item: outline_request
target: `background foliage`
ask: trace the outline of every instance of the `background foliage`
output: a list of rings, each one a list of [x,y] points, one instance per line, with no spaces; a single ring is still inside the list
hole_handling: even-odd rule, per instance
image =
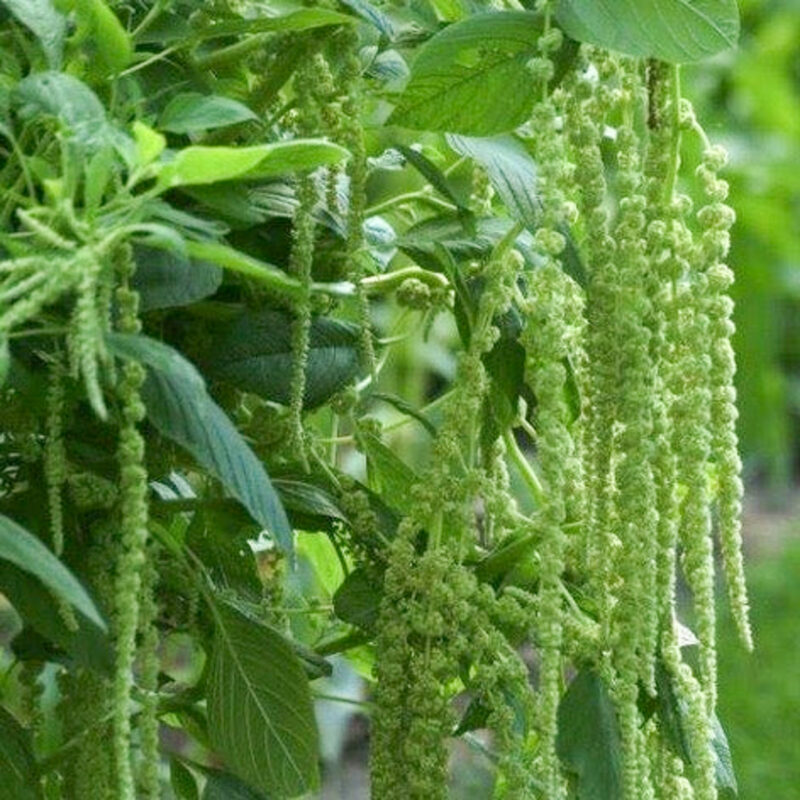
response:
[[[120,358],[136,357],[151,369],[144,393],[151,426],[216,476],[241,506],[220,497],[197,513],[191,526],[164,513],[165,536],[190,541],[218,583],[258,588],[258,577],[241,569],[235,551],[253,532],[252,519],[269,528],[284,548],[290,541],[289,525],[332,529],[349,514],[322,486],[308,486],[277,450],[255,453],[271,466],[268,479],[246,445],[276,421],[271,407],[234,420],[254,435],[241,441],[221,408],[233,413],[232,387],[256,393],[274,404],[290,403],[291,341],[289,321],[280,309],[244,315],[232,325],[224,304],[247,303],[263,291],[291,297],[298,287],[266,264],[287,262],[294,199],[287,173],[336,162],[342,153],[320,141],[282,150],[259,144],[222,151],[238,136],[259,140],[258,116],[292,110],[271,105],[280,86],[248,86],[237,71],[237,52],[228,64],[209,47],[200,59],[215,75],[213,85],[196,80],[179,55],[134,63],[129,43],[98,3],[76,3],[83,29],[68,41],[55,22],[32,5],[6,0],[1,21],[12,13],[40,38],[46,67],[58,65],[65,50],[75,73],[115,108],[110,115],[66,76],[24,81],[14,60],[22,38],[18,32],[4,42],[0,105],[23,102],[72,128],[78,150],[95,154],[94,173],[108,171],[102,153],[131,146],[129,165],[161,188],[174,207],[156,204],[136,224],[151,225],[134,250],[148,333],[162,335],[201,365],[204,378],[181,356],[155,342],[109,338],[109,348]],[[731,263],[736,273],[738,377],[743,448],[752,496],[784,511],[793,502],[797,478],[800,408],[800,19],[793,0],[743,0],[740,47],[684,70],[685,89],[713,137],[731,150],[730,178],[738,214]],[[194,687],[205,665],[212,741],[183,708],[174,709],[175,730],[185,727],[203,744],[194,752],[176,735],[175,752],[205,764],[205,798],[249,796],[235,778],[204,759],[213,748],[234,773],[263,788],[288,795],[304,790],[317,767],[311,707],[305,676],[313,681],[325,763],[323,789],[330,797],[358,796],[363,739],[358,714],[372,655],[365,647],[325,662],[301,645],[325,645],[333,632],[320,623],[314,610],[333,608],[341,622],[374,625],[373,588],[358,575],[337,591],[345,575],[328,538],[301,533],[296,544],[298,567],[287,580],[285,603],[294,609],[290,629],[296,650],[253,620],[252,609],[217,599],[202,650],[177,631],[164,644],[165,668],[177,684]],[[370,3],[351,0],[338,13],[317,4],[255,3],[268,17],[260,31],[297,30],[308,46],[345,12],[365,21],[368,42],[361,54],[371,91],[366,143],[371,165],[367,235],[377,277],[393,257],[393,268],[436,263],[445,249],[460,258],[498,239],[498,231],[479,226],[468,240],[442,220],[418,226],[396,199],[415,195],[421,205],[467,217],[472,176],[463,156],[482,162],[506,207],[523,223],[535,216],[531,160],[515,140],[499,140],[486,152],[477,137],[497,132],[479,126],[487,118],[505,130],[526,119],[525,81],[507,102],[516,65],[514,49],[500,52],[488,78],[498,105],[474,116],[467,94],[447,110],[426,98],[426,87],[405,94],[392,122],[436,130],[440,113],[458,117],[461,136],[412,135],[381,127],[409,76],[407,61],[419,38],[480,9],[482,3],[459,0]],[[756,524],[745,530],[755,555],[751,581],[758,652],[749,660],[733,648],[731,626],[722,626],[720,711],[727,724],[743,799],[760,797],[765,785],[778,798],[800,797],[793,745],[798,735],[792,608],[797,609],[798,554],[762,556],[755,544],[765,531]],[[341,467],[393,502],[378,509],[388,528],[404,510],[408,488],[423,465],[431,429],[442,421],[436,406],[419,413],[453,379],[460,330],[446,315],[418,315],[377,280],[373,285],[375,322],[391,345],[381,366],[381,392],[353,412],[353,439],[341,442],[337,455]],[[358,376],[358,312],[350,290],[335,286],[344,275],[336,252],[346,236],[346,218],[318,213],[323,232],[314,278],[330,287],[316,296],[321,311],[336,308],[312,323],[305,403],[316,426],[331,429],[324,403]],[[96,607],[33,548],[13,564],[36,558],[44,585],[60,590],[83,616],[77,633],[47,628],[56,607],[36,605],[24,572],[4,568],[0,585],[16,587],[18,611],[38,621],[38,636],[16,637],[14,654],[52,638],[60,652],[107,669],[109,655],[91,622]],[[247,687],[284,681],[288,704],[271,706],[271,724],[291,729],[309,744],[288,771],[255,762],[240,719],[226,719],[226,701],[256,719],[270,701]],[[178,2],[165,18],[142,32],[137,44],[154,53],[177,46],[195,4]],[[36,754],[48,759],[63,745],[53,668],[40,680],[45,714]],[[458,797],[480,797],[492,780],[474,747],[458,749],[453,790]],[[134,64],[138,87],[123,99],[104,97],[103,80]],[[191,504],[191,487],[163,476],[160,501]],[[191,797],[194,777],[176,757],[171,778],[177,797]],[[23,717],[27,688],[8,676],[3,697]],[[52,180],[52,166],[38,153],[27,180]],[[147,121],[122,145],[115,117]],[[107,4],[141,22],[149,3]],[[158,172],[152,165],[165,143],[181,154]],[[13,717],[1,712],[0,731],[8,743],[18,734]],[[184,315],[180,310],[217,292],[219,301]],[[226,42],[245,29],[232,19],[218,35]],[[190,244],[182,254],[165,227],[179,230]],[[19,620],[5,607],[7,637],[18,632]],[[263,575],[274,566],[267,550],[258,561]],[[5,225],[16,198],[10,194],[0,214]],[[239,545],[222,544],[209,530],[231,535]],[[74,455],[81,464],[97,465],[96,453]],[[661,52],[662,57],[702,56],[703,38],[698,53]],[[298,55],[288,46],[276,56],[289,62]],[[497,380],[514,385],[514,375],[500,369]],[[435,304],[436,280],[431,281],[425,302]],[[0,517],[5,540],[18,533]],[[96,451],[109,445],[94,428]],[[719,33],[709,31],[706,45],[713,50]],[[211,158],[197,143],[220,148]],[[512,345],[502,363],[516,363]],[[646,30],[627,33],[640,41]],[[213,343],[199,328],[214,331]]]

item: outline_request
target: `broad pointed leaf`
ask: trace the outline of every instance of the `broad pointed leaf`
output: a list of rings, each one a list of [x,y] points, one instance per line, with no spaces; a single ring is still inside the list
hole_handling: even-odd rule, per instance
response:
[[[558,718],[557,752],[565,768],[577,777],[577,800],[618,800],[622,795],[621,749],[619,728],[613,703],[606,687],[599,675],[589,670],[582,670],[573,680],[559,705]]]
[[[283,312],[271,310],[243,314],[215,339],[213,349],[208,355],[206,368],[211,377],[281,404],[288,404],[293,359],[291,339],[291,318]],[[357,326],[329,318],[317,317],[312,320],[306,376],[304,406],[308,408],[319,406],[356,377],[359,366],[359,346],[360,336]]]
[[[148,378],[142,390],[149,420],[160,433],[181,445],[201,464],[219,479],[238,500],[247,508],[254,520],[266,528],[284,550],[291,551],[292,535],[286,514],[263,466],[225,413],[208,395],[203,379],[191,363],[175,350],[162,342],[143,336],[112,334],[108,337],[109,347],[117,356],[141,361],[148,369]]]
[[[318,737],[307,677],[293,649],[278,632],[253,620],[229,605],[219,604],[214,608],[215,638],[208,677],[208,712],[211,741],[224,759],[228,768],[254,788],[275,796],[291,797],[310,791],[318,782]]]
[[[560,0],[556,14],[557,21],[569,36],[578,41],[586,42],[635,56],[657,58],[666,61],[679,63],[697,61],[736,45],[740,26],[737,0]]]
[[[388,122],[410,128],[484,136],[511,131],[527,120],[534,104],[537,86],[526,64],[537,55],[537,43],[543,28],[542,15],[521,11],[504,11],[478,14],[449,26],[429,40],[419,51],[411,67],[411,78]],[[556,81],[574,56],[575,47],[568,43],[556,55]]]
[[[21,569],[34,575],[45,585],[92,621],[100,630],[106,630],[106,624],[101,614],[82,585],[69,569],[35,536],[6,516],[0,514],[0,559],[7,560]]]

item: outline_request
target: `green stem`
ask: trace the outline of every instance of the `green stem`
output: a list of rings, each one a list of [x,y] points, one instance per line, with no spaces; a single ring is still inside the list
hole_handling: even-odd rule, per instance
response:
[[[507,429],[503,435],[510,457],[517,468],[527,487],[538,505],[542,505],[545,500],[545,492],[541,482],[530,463],[520,449],[511,429]]]

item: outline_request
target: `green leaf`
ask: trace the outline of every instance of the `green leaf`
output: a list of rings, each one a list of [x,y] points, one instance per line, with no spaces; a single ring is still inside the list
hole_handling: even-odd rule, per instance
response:
[[[215,637],[208,677],[208,712],[211,741],[234,773],[256,789],[282,797],[290,797],[313,790],[318,782],[318,737],[308,681],[301,664],[292,648],[278,632],[251,619],[229,605],[214,604]]]
[[[299,31],[344,24],[351,24],[355,22],[353,17],[325,8],[305,8],[280,16],[266,16],[258,18],[218,23],[207,27],[200,32],[200,39],[206,39],[243,34],[250,34],[283,31]]]
[[[163,189],[187,185],[199,185],[237,179],[257,180],[298,171],[311,170],[340,161],[347,157],[347,151],[338,145],[318,140],[296,140],[294,141],[237,148],[221,146],[191,146],[177,152],[174,159],[161,165],[158,177],[159,184]]]
[[[183,447],[203,466],[219,479],[234,496],[247,508],[253,518],[268,531],[285,552],[292,550],[292,533],[285,512],[264,468],[228,417],[207,393],[203,379],[191,363],[175,350],[162,342],[143,336],[112,334],[108,336],[109,347],[117,356],[141,361],[149,370],[143,393],[149,420],[160,433]]]
[[[370,432],[358,432],[358,442],[367,459],[367,471],[370,488],[383,497],[390,506],[403,513],[410,513],[416,504],[410,491],[417,481],[417,477],[413,470],[403,461],[374,434]]]
[[[348,518],[338,506],[334,498],[325,490],[312,484],[292,479],[281,478],[273,480],[273,484],[279,495],[283,505],[289,514],[295,528],[302,528],[307,531],[322,530],[330,530],[332,521],[348,522]]]
[[[58,69],[61,65],[63,49],[67,26],[67,18],[57,11],[52,0],[0,0],[0,4],[4,5],[18,21],[29,29],[39,40],[46,55],[49,66],[53,69]]]
[[[259,260],[251,256],[219,242],[190,240],[185,242],[185,247],[187,254],[196,259],[210,262],[227,269],[255,279],[269,288],[279,293],[296,299],[302,290],[298,281],[273,265]]]
[[[129,35],[115,14],[103,0],[74,0],[74,11],[77,23],[77,37],[82,41],[87,42],[91,50],[91,64],[94,69],[99,68],[106,75],[113,75],[121,71],[132,61],[133,49]]]
[[[82,585],[69,569],[35,536],[4,515],[0,515],[0,559],[5,559],[21,569],[34,575],[44,584],[84,615],[103,631],[107,629],[106,624],[101,614]]]
[[[557,753],[566,769],[577,776],[577,800],[618,800],[622,793],[620,733],[613,703],[603,680],[593,671],[584,669],[573,679],[561,701],[558,711]]]
[[[292,369],[291,317],[282,311],[268,310],[244,313],[214,339],[213,350],[208,353],[205,368],[211,377],[278,403],[287,404],[290,398],[290,385]],[[357,326],[330,318],[315,317],[311,324],[304,399],[304,406],[309,409],[319,406],[353,380],[358,373],[360,333]]]
[[[726,734],[717,715],[715,713],[712,718],[712,747],[715,758],[715,771],[717,787],[723,797],[738,796],[738,787],[733,765],[730,749]]]
[[[254,790],[235,776],[218,770],[210,770],[202,796],[202,800],[270,800],[262,793]]]
[[[1,562],[0,567],[0,589],[7,597],[27,626],[14,641],[14,648],[17,652],[27,632],[34,632],[62,650],[79,664],[104,674],[112,674],[114,659],[111,641],[106,630],[100,628],[82,613],[76,612],[77,629],[73,630],[64,625],[56,600],[51,591],[46,588],[34,577],[11,563]],[[49,660],[57,660],[58,653],[54,651],[49,654]]]
[[[535,162],[520,141],[509,135],[505,135],[488,138],[467,137],[456,135],[448,135],[447,140],[450,146],[461,155],[469,157],[485,168],[491,183],[512,217],[532,231],[537,227],[540,208],[540,204],[536,195],[537,173]]]
[[[170,759],[170,784],[177,800],[198,800],[199,796],[195,777],[189,769],[180,761],[174,757]]]
[[[166,146],[166,141],[165,136],[137,119],[132,126],[136,148],[137,162],[139,166],[146,166],[153,162],[163,151]]]
[[[11,356],[8,338],[4,335],[0,340],[0,389],[2,389],[8,377],[11,367]]]
[[[740,22],[736,0],[560,0],[556,13],[557,22],[571,38],[635,56],[656,58],[666,61],[680,63],[696,61],[735,46],[739,36]]]
[[[258,529],[242,506],[231,499],[206,503],[197,510],[186,532],[186,543],[204,564],[215,583],[235,591],[238,596],[258,599],[263,586],[259,580],[256,559],[247,540],[258,538]]]
[[[468,210],[468,203],[458,195],[445,174],[432,162],[420,152],[410,147],[396,143],[395,147],[405,158],[431,185],[435,189],[459,208],[464,210]]]
[[[135,246],[134,253],[137,266],[132,285],[140,294],[140,307],[141,311],[188,305],[216,292],[222,281],[222,270],[215,265],[202,261],[182,258],[176,253],[143,246]]]
[[[23,114],[42,113],[54,116],[65,126],[75,141],[90,148],[100,147],[108,143],[113,131],[107,120],[103,105],[93,91],[85,84],[73,76],[59,72],[49,71],[31,74],[20,82],[16,90],[16,96],[23,105]]]
[[[0,785],[5,796],[17,800],[41,800],[42,795],[36,761],[33,752],[32,737],[4,707],[0,706]]]
[[[529,118],[535,100],[536,84],[526,66],[527,62],[537,56],[537,42],[543,28],[542,15],[521,11],[504,11],[477,14],[447,27],[421,47],[411,68],[411,78],[388,122],[415,129],[487,136],[511,131]],[[556,82],[560,79],[565,67],[575,55],[575,47],[568,43],[556,54]]]
[[[429,433],[434,437],[437,431],[436,426],[420,411],[415,408],[407,401],[403,398],[393,394],[382,392],[373,392],[368,396],[372,399],[380,400],[391,405],[400,412],[418,421],[425,429]]]
[[[178,94],[170,101],[160,116],[158,127],[162,130],[179,134],[186,134],[219,128],[249,120],[257,119],[257,115],[243,103],[221,95],[204,95],[194,92]]]
[[[380,586],[376,586],[369,578],[364,569],[358,568],[349,573],[334,595],[333,600],[334,611],[340,619],[352,625],[360,627],[368,631],[374,630],[378,620],[382,592]]]

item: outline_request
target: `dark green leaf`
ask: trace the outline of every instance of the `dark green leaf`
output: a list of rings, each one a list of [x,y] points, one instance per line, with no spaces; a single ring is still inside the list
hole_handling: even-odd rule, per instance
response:
[[[203,379],[191,363],[175,350],[162,342],[142,336],[113,334],[108,337],[109,347],[117,356],[141,361],[149,370],[143,393],[149,420],[160,433],[181,445],[201,464],[219,479],[246,508],[257,522],[264,526],[285,551],[292,550],[292,533],[285,512],[264,468],[225,413],[208,395]]]
[[[334,498],[325,490],[312,484],[296,480],[282,478],[273,480],[273,484],[279,495],[284,507],[297,527],[305,527],[313,531],[314,526],[319,526],[323,529],[329,529],[331,521],[348,522],[347,518],[343,511],[339,508]]]
[[[291,647],[278,632],[251,619],[229,605],[219,604],[214,606],[215,637],[208,677],[208,712],[211,740],[231,771],[260,791],[290,797],[310,791],[318,782],[317,732],[308,681],[301,664]]]
[[[216,770],[208,771],[207,782],[202,795],[202,800],[269,800],[268,796],[254,790],[234,775]]]
[[[215,583],[233,591],[244,597],[257,598],[263,588],[258,575],[256,560],[247,539],[257,539],[258,528],[241,505],[230,499],[205,504],[197,510],[186,532],[186,543],[206,567]],[[164,508],[170,508],[168,502]]]
[[[334,611],[340,619],[352,625],[360,627],[369,631],[375,628],[378,618],[382,593],[380,587],[375,585],[369,578],[364,569],[359,568],[351,571],[334,595],[333,599]]]
[[[219,128],[249,120],[257,119],[256,114],[242,103],[222,95],[204,95],[194,92],[178,94],[168,104],[161,114],[158,125],[159,129],[173,133],[184,134]]]
[[[6,709],[0,706],[0,783],[3,795],[11,800],[40,800],[42,796],[36,762],[34,756],[31,736]]]
[[[464,199],[459,196],[444,173],[432,162],[420,152],[410,147],[398,143],[395,147],[406,159],[428,182],[435,189],[459,208],[466,210],[468,206]]]
[[[578,673],[571,683],[559,706],[558,719],[557,752],[566,769],[577,777],[577,800],[618,800],[622,795],[620,734],[614,706],[605,684],[595,672],[585,669]]]
[[[403,461],[374,434],[370,432],[358,434],[359,447],[363,450],[367,460],[367,471],[370,488],[376,492],[391,506],[402,513],[409,513],[414,507],[415,503],[411,490],[418,480],[413,470]]]
[[[488,138],[467,137],[455,135],[448,135],[447,140],[451,147],[460,154],[471,158],[486,169],[490,182],[512,216],[530,230],[536,229],[539,213],[539,203],[536,195],[537,175],[535,163],[521,142],[509,135],[505,135]]]
[[[435,437],[437,431],[435,425],[421,412],[416,409],[407,401],[399,396],[382,392],[373,392],[369,397],[373,399],[381,400],[391,405],[404,414],[411,417],[421,423],[428,433]]]
[[[526,66],[528,61],[537,56],[537,44],[543,25],[541,15],[522,11],[505,11],[478,14],[451,25],[428,41],[419,51],[411,67],[411,78],[388,122],[410,128],[484,136],[511,131],[529,118],[535,98],[536,84]],[[574,48],[567,44],[557,55],[556,81],[574,54]]]
[[[7,597],[27,626],[14,640],[14,649],[22,658],[22,651],[33,647],[47,653],[43,660],[60,661],[59,653],[52,645],[57,646],[81,665],[102,673],[111,674],[113,667],[113,648],[107,632],[99,628],[82,613],[76,612],[77,630],[72,630],[65,625],[53,594],[31,575],[10,563],[0,563],[0,589]],[[34,632],[46,640],[40,641]]]
[[[739,14],[736,0],[560,0],[556,13],[557,22],[571,38],[635,56],[656,58],[677,63],[696,61],[735,46],[739,35]]]
[[[47,57],[49,66],[53,69],[59,69],[61,62],[67,26],[67,18],[57,11],[52,0],[0,0],[18,20],[24,25],[38,38]]]
[[[285,312],[269,310],[243,314],[215,339],[213,347],[206,360],[206,369],[211,377],[284,405],[289,402],[292,367],[291,318]],[[323,403],[355,378],[358,372],[360,335],[357,326],[325,317],[317,317],[312,320],[306,376],[304,407],[313,408]]]
[[[0,559],[6,560],[37,577],[48,588],[60,596],[102,630],[106,631],[106,624],[101,614],[82,585],[69,569],[35,536],[4,515],[0,515]]]
[[[677,755],[687,763],[691,763],[694,759],[691,749],[691,742],[688,732],[690,724],[687,705],[676,690],[673,678],[660,661],[656,671],[657,687],[656,708],[661,729],[668,743]],[[716,714],[711,719],[712,729],[712,748],[715,760],[715,770],[718,789],[723,797],[736,796],[738,789],[729,746],[726,735]],[[696,645],[696,639],[689,629],[682,625],[684,646]]]
[[[178,759],[174,757],[170,759],[170,784],[176,796],[177,800],[198,800],[199,796],[196,779],[190,770]]]
[[[140,293],[140,310],[145,311],[164,308],[187,305],[214,293],[221,286],[223,272],[220,268],[207,262],[182,258],[178,253],[142,246],[136,246],[134,252],[137,268],[133,282],[134,287]]]

